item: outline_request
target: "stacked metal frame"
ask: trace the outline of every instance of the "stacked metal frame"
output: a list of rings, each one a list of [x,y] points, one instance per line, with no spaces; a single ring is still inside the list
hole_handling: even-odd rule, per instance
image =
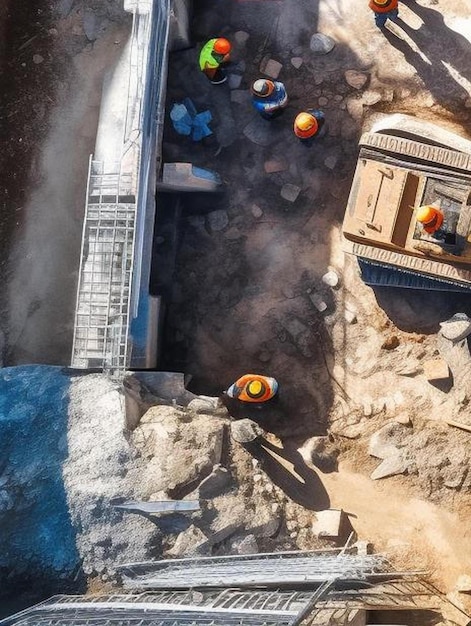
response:
[[[284,585],[296,586],[305,585],[311,586],[339,578],[351,578],[368,580],[388,576],[388,564],[382,555],[361,555],[341,553],[331,549],[331,551],[270,553],[242,556],[215,557],[153,561],[123,565],[119,569],[124,579],[125,587],[136,589],[182,589],[194,587],[276,587]]]

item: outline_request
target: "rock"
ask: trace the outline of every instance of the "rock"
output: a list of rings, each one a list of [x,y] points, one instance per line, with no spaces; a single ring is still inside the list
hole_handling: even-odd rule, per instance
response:
[[[202,396],[198,396],[198,397],[190,401],[187,408],[197,413],[208,414],[214,413],[219,410],[222,406],[221,402],[218,397]]]
[[[324,472],[328,472],[335,471],[337,464],[337,459],[339,451],[335,445],[331,443],[328,437],[323,436],[309,438],[298,451],[306,462],[314,464],[317,467]]]
[[[445,360],[441,358],[436,358],[425,361],[423,364],[424,373],[428,381],[432,383],[443,381],[448,381],[450,378],[450,374],[449,367]]]
[[[382,349],[387,350],[393,350],[399,346],[400,342],[399,343],[399,338],[395,335],[389,335],[384,341],[381,347]]]
[[[205,478],[199,485],[199,496],[203,499],[212,499],[222,494],[232,483],[232,478],[231,473],[220,465],[216,465],[210,475]]]
[[[299,186],[294,185],[290,183],[286,183],[281,189],[281,197],[285,199],[290,202],[295,202],[301,190]]]
[[[278,533],[281,523],[281,518],[277,515],[270,512],[270,519],[258,525],[254,526],[250,528],[251,533],[257,538],[269,538],[273,537]]]
[[[246,536],[241,538],[236,538],[232,541],[231,545],[231,549],[238,554],[242,555],[257,554],[259,551],[259,549],[256,538],[252,533]]]
[[[456,343],[467,337],[471,332],[471,319],[464,313],[457,313],[450,318],[450,319],[440,323],[441,328],[440,333],[444,338],[448,339],[454,343]]]
[[[471,575],[467,574],[463,574],[458,577],[458,578],[454,588],[455,588],[456,591],[463,593],[471,593]]]
[[[335,46],[335,41],[328,36],[321,33],[316,33],[311,36],[310,42],[310,47],[311,51],[318,55],[324,55],[330,52]]]
[[[318,98],[318,103],[320,107],[325,107],[328,103],[329,101],[327,97],[322,96]]]
[[[44,57],[38,54],[34,54],[32,59],[34,64],[40,64],[44,62]]]
[[[399,424],[406,426],[411,426],[412,423],[409,414],[406,412],[398,414],[394,417],[394,421]]]
[[[360,98],[349,98],[347,101],[347,110],[351,118],[355,121],[360,121],[363,116],[363,104]]]
[[[211,555],[211,547],[208,541],[208,537],[198,528],[194,525],[190,525],[186,530],[179,534],[173,547],[167,551],[167,555],[178,558],[181,557],[199,555]]]
[[[360,556],[364,556],[375,553],[374,552],[374,547],[372,543],[365,540],[359,540],[354,543],[352,547],[357,549],[356,550],[358,555]]]
[[[392,422],[384,426],[373,434],[370,439],[368,451],[369,454],[377,458],[384,459],[397,454],[399,450],[398,448],[406,437],[410,436],[410,432],[401,425],[396,422]]]
[[[337,156],[331,155],[332,156],[328,156],[324,161],[324,164],[328,169],[333,170],[335,169],[338,160]]]
[[[312,533],[319,538],[329,539],[341,542],[344,542],[345,538],[351,533],[351,525],[348,516],[347,517],[342,509],[329,509],[322,511],[316,512],[316,519],[312,525]]]
[[[359,90],[364,87],[368,80],[368,75],[362,72],[355,70],[346,70],[344,74],[346,82],[355,89]]]
[[[382,99],[382,94],[376,91],[366,91],[363,93],[362,100],[363,104],[367,106],[371,106],[381,101]]]
[[[284,171],[288,168],[288,164],[283,160],[269,160],[264,162],[264,168],[266,173],[274,173],[282,171]]]
[[[465,465],[451,465],[444,468],[442,473],[443,483],[447,488],[451,489],[455,489],[460,490],[468,474],[468,467]]]
[[[330,287],[334,288],[338,286],[339,282],[339,277],[338,275],[335,271],[331,270],[322,276],[322,282]]]
[[[207,215],[207,222],[209,227],[211,231],[216,232],[224,230],[227,226],[229,222],[227,211],[223,210],[218,210],[212,212]]]
[[[240,104],[245,104],[249,102],[251,98],[251,96],[249,90],[237,89],[233,89],[230,94],[231,102],[234,102]]]
[[[238,45],[243,46],[245,45],[250,36],[248,32],[242,31],[237,31],[234,35],[234,37],[235,41]]]
[[[91,41],[95,41],[97,38],[100,30],[100,26],[97,15],[94,11],[90,9],[86,9],[83,13],[83,29],[88,40]]]
[[[402,376],[413,377],[422,372],[422,368],[419,365],[415,358],[410,360],[406,361],[397,369],[396,373]]]
[[[260,71],[265,74],[271,78],[276,80],[278,77],[282,68],[282,64],[277,61],[273,59],[268,59],[267,61],[263,62],[260,67]]]
[[[381,464],[377,467],[371,475],[372,480],[376,480],[399,474],[403,474],[407,472],[409,464],[400,452],[395,454],[384,459]]]
[[[258,206],[259,205],[253,204],[251,208],[252,215],[256,218],[260,218],[263,214],[263,210]]]
[[[303,59],[300,57],[292,57],[291,60],[291,64],[297,69],[299,69],[303,63]]]
[[[344,314],[344,320],[349,324],[356,324],[357,322],[357,316],[355,312],[347,309]]]
[[[310,299],[315,308],[321,313],[325,312],[326,311],[328,307],[326,303],[320,294],[316,293],[312,293],[308,295]]]
[[[227,83],[230,89],[232,90],[236,90],[239,88],[242,81],[242,76],[239,74],[230,73],[232,74],[228,74],[227,79]]]
[[[243,443],[249,443],[256,440],[259,437],[263,437],[265,433],[263,429],[255,422],[247,418],[231,422],[230,428],[231,436],[236,442]]]

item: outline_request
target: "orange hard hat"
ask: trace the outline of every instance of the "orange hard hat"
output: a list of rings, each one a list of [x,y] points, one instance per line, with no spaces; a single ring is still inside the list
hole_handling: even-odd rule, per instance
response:
[[[271,80],[265,79],[258,79],[253,83],[252,88],[252,93],[257,96],[262,97],[267,97],[272,94],[275,88],[275,84]]]
[[[232,48],[231,44],[227,39],[223,38],[218,38],[215,42],[213,48],[213,49],[216,53],[225,55],[229,53],[230,52]]]
[[[438,211],[435,207],[428,205],[423,205],[417,209],[416,219],[421,223],[425,225],[430,223],[436,218]]]
[[[247,395],[248,395],[253,398],[257,398],[263,395],[265,392],[264,386],[260,380],[254,380],[249,382],[246,388]]]
[[[373,0],[373,3],[379,6],[383,6],[387,4],[390,0]]]
[[[306,112],[302,112],[297,115],[294,123],[295,129],[302,131],[308,131],[314,128],[317,132],[318,124],[317,119],[311,114]]]

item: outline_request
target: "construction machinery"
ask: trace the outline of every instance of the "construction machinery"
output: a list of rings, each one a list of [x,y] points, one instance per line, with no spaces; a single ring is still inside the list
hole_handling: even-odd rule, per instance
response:
[[[404,115],[385,116],[361,137],[359,156],[343,224],[345,250],[358,258],[363,280],[371,286],[382,285],[448,291],[466,291],[471,289],[471,142],[432,124]],[[440,228],[428,233],[419,219],[418,209],[425,205],[438,211],[443,221]]]

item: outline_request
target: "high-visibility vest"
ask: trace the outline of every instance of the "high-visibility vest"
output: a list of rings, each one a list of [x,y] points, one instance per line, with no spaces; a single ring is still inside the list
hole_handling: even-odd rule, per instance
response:
[[[264,402],[272,398],[276,393],[278,389],[278,383],[274,378],[253,374],[247,374],[238,379],[228,390],[228,395],[234,397],[243,402],[260,403]],[[255,398],[247,393],[247,388],[249,383],[254,381],[259,381],[262,388],[260,394]]]
[[[379,13],[386,13],[393,10],[398,8],[398,0],[390,0],[382,5],[376,4],[375,0],[370,0],[369,4],[369,8],[373,10],[374,12]]]
[[[200,69],[203,71],[209,66],[209,68],[215,69],[219,67],[220,63],[213,54],[214,50],[214,45],[217,40],[215,37],[206,43],[203,47],[200,53],[199,60]],[[222,56],[223,55],[217,55]]]

